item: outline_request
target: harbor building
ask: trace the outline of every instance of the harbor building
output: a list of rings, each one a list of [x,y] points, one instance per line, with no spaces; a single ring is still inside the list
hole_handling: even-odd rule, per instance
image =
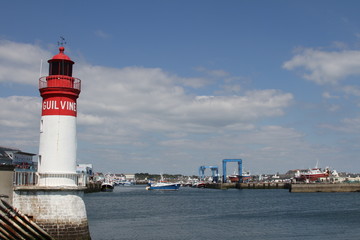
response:
[[[39,90],[42,98],[40,128],[40,139],[38,160],[37,181],[36,185],[28,186],[23,185],[14,187],[13,201],[13,206],[29,217],[47,232],[55,239],[70,239],[75,240],[90,239],[88,223],[85,205],[83,199],[84,191],[86,188],[83,184],[79,184],[79,175],[76,171],[76,157],[77,147],[76,130],[77,102],[81,89],[81,80],[72,76],[74,62],[64,53],[65,48],[61,46],[58,54],[48,61],[49,65],[49,76],[39,78]]]
[[[18,149],[0,146],[0,195],[4,199],[9,203],[13,202],[12,201],[13,193],[13,184],[29,185],[35,183],[37,164],[33,160],[33,158],[36,154],[25,152]]]

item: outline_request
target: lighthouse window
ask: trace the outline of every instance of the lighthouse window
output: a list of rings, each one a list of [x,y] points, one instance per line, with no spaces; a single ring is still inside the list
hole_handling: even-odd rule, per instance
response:
[[[49,68],[49,75],[61,75],[72,76],[72,63],[70,62],[63,61],[57,62],[59,61],[54,61],[50,63]]]
[[[50,69],[49,70],[49,75],[59,75],[59,64],[60,66],[59,62],[51,62],[49,65]]]

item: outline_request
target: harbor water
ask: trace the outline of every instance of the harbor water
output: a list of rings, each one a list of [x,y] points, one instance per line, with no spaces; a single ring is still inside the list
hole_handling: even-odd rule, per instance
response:
[[[271,190],[232,189],[226,190],[183,188],[177,191],[146,191],[144,186],[132,186],[130,187],[115,187],[114,192],[102,192],[85,194],[84,200],[86,205],[91,236],[93,240],[128,240],[132,239],[165,240],[203,239],[210,240],[226,239],[277,240],[301,240],[305,239],[320,240],[327,239],[360,240],[360,193],[290,193],[286,190],[275,189]]]

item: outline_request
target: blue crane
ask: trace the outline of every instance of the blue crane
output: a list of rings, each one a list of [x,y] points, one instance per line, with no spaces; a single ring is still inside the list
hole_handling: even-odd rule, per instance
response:
[[[204,179],[205,177],[204,172],[205,174],[205,169],[208,168],[212,171],[212,175],[213,181],[217,182],[218,180],[218,166],[200,166],[199,169],[199,177],[200,179]]]
[[[223,171],[223,183],[226,183],[226,175],[227,177],[226,164],[229,162],[237,162],[238,164],[238,173],[240,176],[240,183],[242,180],[242,159],[223,159],[222,163]]]

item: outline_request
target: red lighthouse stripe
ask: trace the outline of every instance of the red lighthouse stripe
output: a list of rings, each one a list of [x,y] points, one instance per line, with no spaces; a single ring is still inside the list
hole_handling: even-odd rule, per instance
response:
[[[77,105],[76,100],[66,97],[47,97],[49,98],[44,98],[42,104],[42,116],[49,115],[56,115],[77,116]]]

